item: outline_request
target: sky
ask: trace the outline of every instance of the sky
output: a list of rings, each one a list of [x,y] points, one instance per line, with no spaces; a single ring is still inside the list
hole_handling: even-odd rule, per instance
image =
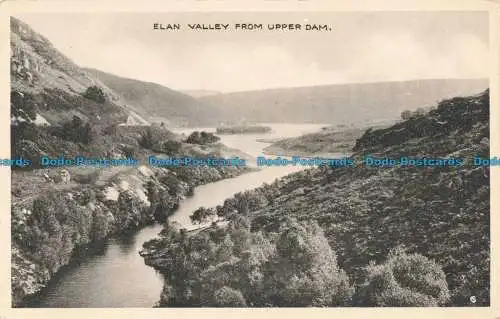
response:
[[[206,90],[226,92],[328,84],[391,81],[436,78],[485,78],[489,76],[488,55],[488,16],[486,12],[423,12],[380,11],[376,12],[309,12],[185,13],[38,13],[16,16],[51,41],[54,46],[80,66],[94,68],[120,76],[158,83],[177,90]],[[265,30],[268,24],[284,23],[303,24],[328,24],[332,31],[194,31],[187,28],[188,24],[205,24],[226,23],[232,26],[237,23],[262,23]],[[169,24],[180,23],[182,30],[174,31],[153,30],[153,23]]]

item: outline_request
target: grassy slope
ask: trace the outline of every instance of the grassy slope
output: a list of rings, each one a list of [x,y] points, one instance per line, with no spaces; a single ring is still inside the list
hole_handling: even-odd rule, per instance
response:
[[[284,156],[328,156],[330,155],[350,153],[355,144],[357,139],[363,135],[367,128],[368,127],[356,128],[347,128],[343,129],[330,127],[319,132],[303,135],[298,137],[282,139],[275,142],[264,149],[264,153],[273,155]]]
[[[126,100],[128,104],[132,105],[137,112],[146,118],[163,118],[175,125],[179,125],[200,126],[210,124],[216,124],[216,121],[211,121],[214,116],[210,107],[204,105],[193,97],[173,90],[158,84],[129,79],[107,73],[93,69],[87,69],[86,71],[99,79],[114,91],[119,93]]]

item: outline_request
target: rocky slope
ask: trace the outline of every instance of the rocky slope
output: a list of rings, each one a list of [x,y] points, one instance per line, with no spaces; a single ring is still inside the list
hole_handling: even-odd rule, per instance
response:
[[[146,243],[142,254],[148,264],[165,274],[167,280],[160,298],[160,306],[191,304],[201,306],[254,305],[295,306],[307,299],[306,306],[322,305],[389,306],[489,306],[490,302],[490,198],[489,167],[475,167],[471,160],[474,156],[489,157],[489,91],[475,96],[454,98],[440,102],[436,109],[384,129],[367,131],[357,141],[353,149],[354,166],[348,167],[320,167],[289,175],[271,184],[236,195],[213,212],[230,223],[190,235],[178,230],[166,228],[161,238]],[[369,167],[361,162],[367,156],[398,158],[402,156],[436,158],[468,158],[462,165],[435,167],[400,166]],[[323,235],[307,226],[309,222],[318,222],[330,247],[323,246]],[[326,267],[316,250],[322,246],[326,256],[334,256],[327,263],[336,269]],[[340,271],[345,271],[355,292],[351,294]],[[332,294],[323,292],[327,286]]]
[[[91,76],[67,57],[62,54],[44,37],[33,30],[26,24],[11,16],[11,90],[29,93],[36,96],[51,92],[60,92],[65,95],[73,97],[84,93],[88,87],[97,86],[103,90],[109,102],[113,104],[122,112],[133,119],[135,124],[148,123],[144,119],[131,110],[125,108],[125,102],[121,96],[106,86],[96,78]],[[65,118],[75,115],[82,117],[98,117],[101,112],[90,112],[85,109],[73,110],[72,114],[66,115],[53,109],[53,104],[46,100],[42,107],[37,110],[42,117],[47,118],[49,123],[61,121],[61,117]]]
[[[66,265],[81,253],[101,243],[111,236],[133,230],[145,224],[164,220],[178,206],[181,199],[191,194],[196,186],[235,176],[250,171],[245,167],[150,167],[147,162],[148,156],[167,157],[221,157],[225,155],[238,156],[238,151],[230,149],[219,143],[187,141],[185,137],[175,134],[160,126],[132,125],[148,123],[127,106],[120,95],[89,75],[60,53],[45,39],[19,20],[11,19],[11,108],[12,116],[11,153],[13,158],[21,157],[33,161],[30,167],[13,167],[11,181],[11,219],[12,259],[11,268],[12,306],[21,306],[25,298],[35,295]],[[135,159],[139,164],[130,166],[41,168],[40,160],[43,156],[72,158],[79,155],[95,159]],[[119,125],[128,122],[129,126]],[[45,121],[38,121],[41,116]]]

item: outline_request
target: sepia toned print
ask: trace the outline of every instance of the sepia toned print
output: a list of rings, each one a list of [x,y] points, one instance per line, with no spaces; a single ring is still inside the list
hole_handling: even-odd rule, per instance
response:
[[[33,13],[10,17],[11,157],[1,163],[11,167],[11,287],[13,307],[58,308],[89,307],[490,307],[490,166],[500,163],[490,151],[489,26],[489,12],[443,11],[382,11],[378,12],[353,12],[163,13]]]

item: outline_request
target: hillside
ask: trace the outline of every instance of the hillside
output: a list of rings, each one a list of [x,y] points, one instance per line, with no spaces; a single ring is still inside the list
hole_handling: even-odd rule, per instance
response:
[[[217,91],[205,90],[188,90],[184,91],[180,91],[185,94],[193,97],[196,98],[218,94],[220,94],[221,93]]]
[[[22,306],[27,297],[35,297],[59,271],[84,252],[102,244],[112,236],[121,235],[157,221],[162,221],[176,209],[183,198],[192,194],[197,186],[240,175],[251,170],[245,167],[206,167],[154,167],[147,164],[149,156],[164,157],[193,157],[202,158],[232,156],[247,157],[239,151],[226,147],[204,132],[196,139],[175,134],[162,126],[137,125],[147,123],[125,105],[119,94],[89,75],[56,50],[49,41],[18,20],[11,18],[11,47],[11,157],[32,161],[31,165],[21,167],[13,165],[11,172],[11,272],[12,306]],[[47,156],[52,159],[73,158],[80,155],[95,162],[87,166],[42,167],[41,158]],[[132,164],[101,166],[101,160],[121,160]]]
[[[11,90],[30,94],[36,97],[40,104],[36,111],[38,115],[46,119],[49,124],[55,123],[70,119],[75,115],[88,120],[100,121],[102,116],[106,117],[107,113],[121,114],[119,121],[124,123],[129,116],[135,124],[148,123],[132,111],[125,108],[123,99],[97,79],[91,76],[67,57],[60,53],[46,38],[32,30],[28,25],[11,16]],[[46,96],[51,95],[58,95],[61,99],[70,100],[78,100],[85,91],[92,86],[98,87],[104,92],[106,99],[105,105],[97,107],[73,107],[62,112],[58,108],[59,102]]]
[[[307,87],[289,88],[242,92],[213,95],[199,98],[200,101],[215,108],[214,114],[219,114],[227,120],[236,121],[243,119],[252,122],[328,123],[359,122],[376,118],[383,119],[397,119],[402,111],[432,105],[445,98],[478,93],[488,86],[487,80],[452,80],[437,79],[435,80],[423,80],[358,84],[343,84]]]
[[[454,98],[440,102],[435,109],[384,129],[366,131],[356,142],[351,159],[356,161],[352,167],[320,167],[295,173],[251,191],[237,194],[222,205],[192,217],[200,220],[214,213],[224,222],[191,235],[171,224],[165,228],[160,238],[145,243],[142,255],[147,263],[165,275],[166,281],[160,296],[159,306],[206,306],[210,307],[253,306],[489,306],[490,302],[490,207],[489,167],[475,167],[470,159],[475,156],[489,158],[489,90],[475,96]],[[402,156],[436,158],[463,158],[469,160],[457,166],[426,167],[410,166],[369,167],[361,161],[368,154],[377,157],[398,158]]]
[[[388,126],[388,124],[382,125],[381,123],[377,125],[364,125],[357,127],[348,127],[344,125],[336,126],[324,127],[321,131],[304,135],[297,137],[282,139],[275,141],[264,149],[264,153],[280,156],[303,156],[307,157],[320,156],[326,157],[331,156],[335,156],[339,154],[349,154],[354,146],[357,139],[361,137],[368,128],[376,129]]]
[[[216,115],[210,107],[204,105],[191,96],[175,91],[158,84],[129,79],[107,73],[93,69],[86,69],[87,72],[93,75],[122,96],[128,104],[133,105],[138,113],[149,120],[149,118],[162,118],[166,119],[174,126],[194,126],[213,125],[217,124]]]

